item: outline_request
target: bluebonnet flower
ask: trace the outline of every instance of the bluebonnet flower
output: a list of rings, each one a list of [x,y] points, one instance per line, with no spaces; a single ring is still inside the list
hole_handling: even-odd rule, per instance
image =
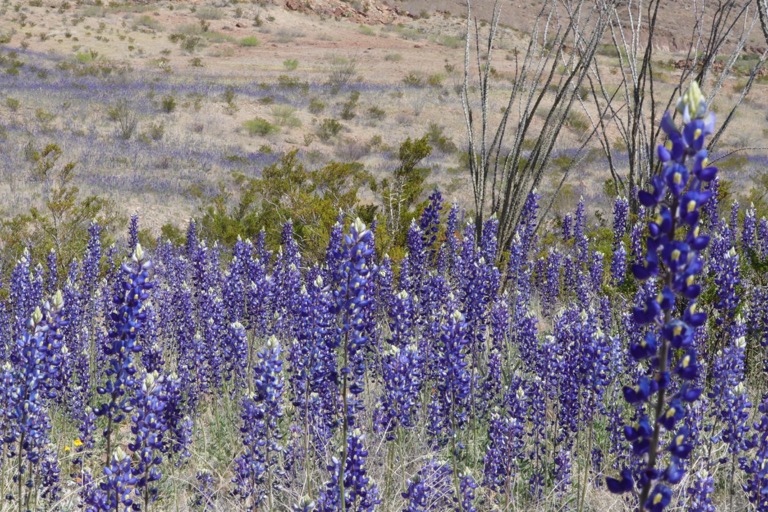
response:
[[[571,239],[572,235],[572,228],[573,218],[571,213],[567,213],[564,217],[562,223],[562,235],[563,241],[567,242]]]
[[[175,464],[180,465],[191,456],[189,450],[192,440],[192,431],[193,423],[190,414],[189,406],[183,394],[183,382],[174,374],[164,376],[164,404],[162,412],[162,423],[168,428],[164,439],[165,443],[165,451],[179,456]]]
[[[589,259],[589,244],[586,232],[586,214],[585,205],[583,197],[580,197],[575,214],[574,227],[574,244],[578,261],[583,262],[587,262]]]
[[[236,458],[234,482],[237,487],[236,492],[242,500],[249,500],[254,508],[258,506],[267,498],[269,511],[273,506],[273,488],[277,483],[274,479],[282,474],[275,459],[283,450],[281,443],[282,435],[279,430],[278,423],[283,414],[282,396],[284,387],[282,372],[281,348],[276,338],[272,337],[265,348],[259,352],[254,370],[254,394],[243,400],[241,417],[243,421],[241,429],[244,447],[244,452]]]
[[[751,204],[749,208],[746,211],[743,224],[742,233],[742,247],[746,253],[756,250],[756,245],[757,225],[756,214],[754,204]]]
[[[365,347],[369,340],[364,330],[365,324],[365,309],[370,305],[372,298],[368,296],[368,282],[371,277],[371,271],[375,270],[370,260],[373,251],[372,242],[372,234],[361,220],[356,219],[345,238],[343,262],[336,271],[335,280],[340,286],[333,291],[334,301],[333,310],[340,318],[340,326],[339,339],[343,341],[342,352],[344,363],[341,368],[342,380],[342,399],[346,406],[343,412],[345,429],[354,426],[354,413],[363,406],[354,398],[363,392],[365,369]],[[353,397],[347,397],[347,390],[351,393]]]
[[[527,410],[525,402],[525,394],[522,383],[519,378],[515,378],[505,399],[504,410],[492,413],[488,433],[489,441],[484,458],[484,485],[502,494],[511,495],[514,478],[525,448],[525,422]]]
[[[141,351],[141,346],[136,343],[136,338],[146,318],[143,306],[148,297],[148,290],[152,288],[152,284],[149,280],[151,268],[151,261],[145,259],[143,249],[137,244],[131,259],[134,266],[124,265],[123,272],[128,275],[128,279],[124,281],[122,293],[113,298],[116,309],[110,314],[113,325],[103,348],[105,355],[110,358],[106,372],[107,379],[104,385],[97,388],[98,393],[106,396],[107,400],[94,410],[94,414],[99,417],[104,416],[107,420],[107,425],[103,432],[106,442],[106,449],[108,456],[112,456],[112,433],[132,409],[127,392],[134,388],[136,368],[133,359],[133,354]]]
[[[435,393],[430,411],[431,433],[439,439],[444,436],[454,439],[467,422],[470,404],[471,376],[468,367],[468,342],[466,334],[466,326],[463,315],[457,310],[447,313],[441,328],[440,345],[436,370],[438,374]]]
[[[36,307],[27,322],[27,328],[16,342],[3,369],[3,400],[0,406],[5,409],[2,419],[5,429],[2,441],[5,445],[5,457],[16,458],[17,463],[13,471],[13,480],[17,485],[17,501],[24,502],[23,485],[31,492],[33,475],[27,471],[27,463],[31,472],[41,468],[43,461],[50,471],[58,472],[56,461],[47,453],[51,423],[48,411],[49,400],[57,398],[62,357],[65,350],[62,343],[61,329],[67,323],[63,316],[63,297],[59,291],[42,308]],[[51,485],[56,485],[57,477],[50,480]],[[46,489],[48,493],[55,494],[55,489]]]
[[[451,481],[453,471],[449,464],[431,459],[424,464],[415,476],[409,479],[406,491],[401,495],[408,501],[402,512],[427,512],[439,510],[448,510],[452,509],[454,492]]]
[[[440,225],[440,212],[443,208],[442,204],[443,200],[439,190],[435,189],[429,197],[429,202],[427,206],[424,210],[419,220],[419,227],[421,231],[423,239],[423,246],[427,252],[429,263],[435,264],[437,252],[436,243]]]
[[[416,345],[412,344],[402,348],[392,345],[383,359],[383,374],[385,390],[380,400],[381,402],[382,414],[379,420],[385,431],[389,432],[388,438],[394,438],[393,432],[397,427],[410,428],[415,426],[418,402],[423,380],[423,361]]]
[[[623,242],[619,242],[618,246],[613,253],[611,263],[611,281],[614,286],[619,286],[624,283],[626,277],[627,261],[627,256],[625,247]]]
[[[133,409],[131,431],[134,440],[127,445],[137,460],[132,469],[132,473],[136,479],[136,494],[142,498],[143,510],[148,510],[149,502],[154,502],[157,496],[157,488],[155,483],[162,477],[159,467],[163,460],[163,452],[167,451],[164,442],[164,435],[168,428],[164,421],[164,416],[163,412],[166,405],[167,397],[164,387],[164,378],[154,373],[147,373],[138,387],[133,401]]]
[[[749,445],[755,449],[753,457],[742,457],[739,464],[748,476],[747,482],[743,484],[743,490],[747,493],[750,503],[760,512],[768,511],[768,394],[765,394],[759,407],[760,417],[754,424],[754,433]]]
[[[563,496],[570,489],[572,482],[572,478],[571,474],[572,470],[571,454],[570,450],[560,448],[554,458],[554,479],[556,492],[558,496]]]
[[[699,252],[706,247],[709,239],[699,232],[700,209],[710,198],[710,193],[701,187],[715,177],[717,169],[709,165],[706,151],[703,146],[705,136],[714,132],[714,116],[709,112],[698,86],[694,81],[676,106],[683,115],[685,125],[681,132],[675,127],[671,114],[667,113],[662,118],[661,127],[669,139],[669,143],[658,147],[659,160],[663,163],[662,173],[651,179],[652,191],[639,191],[638,198],[645,207],[658,209],[658,214],[649,223],[644,261],[631,267],[636,278],[644,280],[662,273],[664,280],[661,292],[655,297],[649,297],[643,306],[634,308],[633,316],[636,322],[658,326],[660,332],[649,331],[647,336],[631,349],[632,357],[639,361],[650,359],[652,374],[650,378],[641,374],[634,385],[623,387],[624,398],[632,404],[654,403],[652,419],[644,412],[636,425],[625,427],[625,434],[636,455],[646,455],[638,476],[639,500],[640,509],[658,512],[667,507],[673,495],[670,487],[681,480],[684,470],[683,461],[691,452],[689,429],[678,426],[685,415],[685,403],[694,402],[702,392],[697,387],[698,363],[692,343],[694,327],[702,324],[706,317],[696,311],[694,302],[701,291],[694,280],[702,268]],[[611,492],[629,492],[634,486],[632,471],[623,470],[620,479],[608,478],[607,483]],[[665,448],[671,454],[667,467],[656,467],[662,460],[661,446],[662,430],[673,435]],[[675,301],[685,299],[689,301],[682,318],[673,318]],[[670,386],[674,374],[679,380],[674,387]]]
[[[142,347],[141,358],[145,371],[149,373],[161,371],[165,363],[163,356],[163,349],[158,340],[158,321],[155,308],[151,302],[147,302],[144,308],[146,318],[139,334],[140,335],[139,342]]]
[[[687,492],[689,503],[685,510],[692,512],[715,512],[716,508],[713,502],[713,496],[715,489],[714,480],[712,476],[705,471],[700,471],[695,475],[692,483]]]
[[[738,289],[740,285],[739,257],[734,248],[732,248],[726,253],[723,258],[718,260],[715,265],[715,282],[717,286],[718,300],[716,308],[722,310],[731,319],[736,312],[739,302],[739,293]]]
[[[760,219],[757,230],[757,234],[759,251],[759,255],[763,258],[768,258],[768,220],[764,217]]]
[[[741,318],[737,317],[735,323],[730,326],[730,337],[733,342],[719,352],[712,369],[713,380],[712,391],[707,395],[711,400],[711,405],[716,427],[713,431],[710,443],[724,442],[733,461],[738,454],[749,449],[749,441],[747,437],[749,432],[748,422],[750,415],[749,411],[751,405],[744,387],[745,373],[745,354],[746,342],[744,336],[746,332],[746,327]],[[722,457],[719,462],[724,463],[728,461],[729,457]]]
[[[327,483],[318,503],[318,510],[325,512],[337,512],[343,510],[349,511],[370,512],[380,503],[378,488],[372,483],[367,475],[366,464],[368,454],[363,445],[364,436],[356,429],[348,434],[347,447],[344,451],[346,459],[343,465],[334,456],[332,465],[328,468],[331,473],[331,481]],[[343,507],[341,502],[344,498]]]
[[[132,497],[137,480],[131,469],[131,459],[119,446],[111,456],[110,462],[104,469],[104,477],[95,490],[87,495],[85,501],[94,510],[100,512],[109,512],[116,511],[127,512],[133,509],[134,501]]]
[[[131,249],[135,248],[139,241],[139,218],[137,213],[133,213],[130,218],[129,224],[128,241],[128,247]]]
[[[614,201],[613,216],[613,249],[615,251],[622,240],[627,231],[629,212],[629,203],[627,199],[623,197],[619,197]]]
[[[215,480],[209,471],[202,470],[197,472],[196,476],[195,493],[194,506],[203,511],[214,510],[215,502],[214,494],[215,488]]]

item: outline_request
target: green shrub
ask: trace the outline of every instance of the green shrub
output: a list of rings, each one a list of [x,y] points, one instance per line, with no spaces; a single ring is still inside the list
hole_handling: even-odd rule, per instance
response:
[[[294,71],[298,68],[299,62],[297,59],[286,59],[288,60],[283,61],[283,65],[286,70],[289,71]]]
[[[403,84],[407,86],[417,87],[421,87],[423,84],[423,79],[417,73],[413,72],[409,72],[402,80]]]
[[[161,103],[161,107],[164,113],[170,113],[175,110],[177,105],[175,97],[171,95],[167,95],[162,98]]]
[[[248,37],[241,38],[239,41],[239,45],[245,47],[257,47],[261,44],[260,43],[259,39],[255,36],[246,36]]]
[[[331,118],[327,118],[323,120],[318,128],[317,133],[318,137],[324,142],[327,142],[331,139],[335,137],[340,133],[343,128],[340,122]]]
[[[18,111],[18,110],[20,106],[20,101],[17,99],[11,97],[7,97],[5,103],[8,108],[12,111],[14,112]]]
[[[376,106],[373,106],[368,109],[368,113],[369,117],[373,120],[379,121],[383,120],[386,116],[386,112],[382,109]]]
[[[279,127],[262,118],[258,117],[244,122],[243,125],[250,136],[267,136],[279,132]]]
[[[288,105],[275,105],[272,109],[272,114],[275,119],[276,124],[279,126],[287,126],[293,128],[301,126],[301,120],[295,116],[295,108]]]
[[[309,112],[316,115],[320,113],[325,109],[326,105],[323,101],[316,97],[310,98],[309,107]]]
[[[353,119],[356,115],[355,111],[360,95],[359,91],[352,91],[349,98],[342,106],[342,110],[341,117],[345,120],[349,120]]]

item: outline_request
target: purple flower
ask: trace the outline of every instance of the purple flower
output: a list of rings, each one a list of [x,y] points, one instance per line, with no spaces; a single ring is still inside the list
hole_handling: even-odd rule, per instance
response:
[[[672,485],[679,482],[684,472],[683,460],[689,456],[692,447],[688,440],[689,428],[676,426],[685,418],[685,402],[694,402],[699,396],[696,351],[692,349],[695,327],[702,324],[706,318],[696,311],[694,301],[699,291],[694,287],[695,278],[702,268],[699,252],[706,247],[708,241],[699,234],[699,215],[695,213],[708,202],[709,194],[700,193],[703,184],[714,179],[716,169],[708,167],[706,153],[702,148],[704,136],[712,132],[713,116],[708,111],[695,81],[678,104],[686,123],[681,133],[677,130],[669,113],[664,115],[661,126],[669,138],[670,144],[658,148],[659,158],[663,163],[662,174],[652,179],[653,191],[641,191],[638,196],[642,205],[659,208],[657,216],[649,222],[645,256],[642,262],[634,264],[632,269],[636,278],[643,280],[658,276],[663,278],[661,293],[645,296],[643,305],[634,308],[633,317],[637,323],[651,328],[645,338],[630,344],[630,353],[635,360],[650,360],[650,376],[642,374],[635,378],[636,385],[623,387],[625,400],[640,407],[646,404],[657,412],[652,419],[643,414],[637,426],[625,428],[625,436],[632,444],[635,455],[646,455],[637,468],[640,477],[638,484],[640,508],[656,512],[668,507],[673,492],[663,481]],[[631,487],[626,468],[620,480],[610,478],[607,482],[611,492],[629,492]],[[672,436],[666,445],[671,454],[665,467],[657,467],[662,461],[660,440],[664,431]],[[672,315],[681,308],[684,312],[681,319]],[[689,158],[694,160],[693,170],[688,170]],[[687,231],[683,239],[678,238],[682,231]],[[676,375],[681,383],[672,382]]]
[[[282,398],[284,383],[282,372],[281,348],[276,338],[271,337],[265,348],[258,353],[254,371],[254,394],[243,400],[241,416],[243,421],[241,429],[244,452],[235,459],[235,475],[232,482],[236,484],[236,492],[242,500],[248,500],[253,508],[257,508],[267,497],[269,510],[273,507],[273,488],[278,484],[277,478],[281,477],[281,470],[277,460],[278,455],[283,451],[282,438],[278,423],[283,414]]]

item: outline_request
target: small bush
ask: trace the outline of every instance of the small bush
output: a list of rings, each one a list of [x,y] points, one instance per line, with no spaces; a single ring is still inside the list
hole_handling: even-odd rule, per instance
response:
[[[161,122],[151,124],[148,130],[147,134],[150,139],[154,141],[160,141],[163,137],[165,130],[165,125]]]
[[[288,60],[283,61],[283,65],[286,70],[289,71],[294,71],[298,68],[299,62],[297,59],[286,59]]]
[[[353,119],[356,115],[355,111],[360,95],[359,91],[354,91],[350,94],[350,98],[342,106],[342,111],[341,115],[342,119],[347,120]]]
[[[242,124],[250,136],[267,136],[279,132],[279,127],[262,118],[258,117],[247,121]]]
[[[389,54],[385,55],[384,60],[388,62],[400,62],[403,58],[401,54],[397,53],[392,53],[394,54]]]
[[[171,95],[167,95],[162,98],[161,103],[161,107],[164,113],[170,113],[175,110],[177,105],[175,97]]]
[[[248,37],[241,38],[239,41],[239,45],[243,47],[257,47],[261,44],[260,43],[259,39],[255,36],[246,36]]]
[[[325,118],[321,123],[317,130],[317,135],[320,140],[324,142],[328,142],[339,134],[343,128],[340,122],[334,119],[330,118]]]
[[[432,87],[441,87],[443,83],[444,77],[442,74],[438,73],[437,74],[433,74],[428,77],[427,80],[427,84]]]
[[[383,120],[386,116],[386,112],[382,109],[376,106],[373,106],[368,109],[368,115],[372,120],[379,121]]]
[[[18,110],[20,106],[20,101],[17,99],[11,97],[7,97],[5,103],[8,108],[12,111],[14,112],[18,111]]]
[[[272,109],[272,114],[275,119],[275,123],[279,126],[286,126],[291,128],[295,128],[301,126],[301,120],[295,116],[295,108],[288,105],[275,105]]]
[[[423,86],[423,79],[417,73],[413,72],[409,72],[403,79],[402,81],[404,85],[414,87],[419,87]]]
[[[122,100],[115,105],[107,110],[107,115],[110,120],[118,123],[117,133],[118,137],[124,140],[129,140],[135,132],[138,122],[137,116],[130,110],[126,101]]]
[[[357,71],[357,63],[354,59],[334,58],[331,65],[331,70],[329,74],[328,83],[331,87],[332,92],[335,94],[343,87],[349,84],[355,76]]]
[[[199,19],[204,20],[218,20],[224,18],[224,12],[220,9],[213,7],[205,7],[199,9],[196,14]]]
[[[309,112],[316,115],[320,113],[325,109],[326,105],[323,101],[316,97],[310,98],[309,107]]]
[[[577,133],[583,133],[587,132],[590,128],[590,124],[588,119],[585,115],[580,112],[573,110],[568,112],[565,123],[567,127]]]

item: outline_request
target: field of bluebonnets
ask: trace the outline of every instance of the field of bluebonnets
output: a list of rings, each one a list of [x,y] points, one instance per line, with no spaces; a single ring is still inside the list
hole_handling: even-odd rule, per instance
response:
[[[519,219],[508,244],[497,216],[478,218],[466,205],[447,200],[424,164],[436,147],[446,154],[458,151],[440,126],[387,150],[397,169],[391,177],[376,181],[357,163],[332,162],[313,167],[304,154],[205,145],[190,138],[165,138],[162,127],[137,136],[137,115],[148,115],[158,105],[127,102],[148,88],[170,115],[177,97],[221,96],[234,116],[236,97],[311,105],[321,95],[346,98],[340,112],[355,111],[364,84],[218,85],[146,83],[126,73],[108,90],[109,78],[90,75],[92,52],[74,64],[24,47],[1,53],[6,106],[15,113],[30,84],[69,99],[55,115],[40,107],[33,125],[15,120],[0,132],[5,141],[31,136],[24,150],[1,154],[10,193],[17,191],[12,168],[27,165],[42,204],[19,214],[18,196],[0,230],[5,262],[0,289],[0,511],[421,511],[630,510],[659,511],[768,510],[768,223],[763,192],[753,189],[748,207],[736,201],[739,176],[724,178],[705,148],[722,123],[694,80],[659,120],[662,142],[655,150],[657,173],[626,197],[611,197],[608,212],[585,200],[550,205],[536,190],[522,196]],[[184,230],[167,223],[158,237],[136,213],[117,235],[119,206],[89,192],[112,188],[125,194],[174,194],[207,198]],[[90,112],[82,111],[83,126],[55,126],[87,101],[109,103],[117,152],[103,152],[104,133],[86,127]],[[232,174],[239,194],[222,193],[205,173],[214,169]],[[266,138],[277,126],[259,117],[251,127]],[[134,172],[109,175],[97,170],[116,163]],[[357,191],[366,186],[380,204],[362,203]],[[160,159],[179,173],[155,174]]]

